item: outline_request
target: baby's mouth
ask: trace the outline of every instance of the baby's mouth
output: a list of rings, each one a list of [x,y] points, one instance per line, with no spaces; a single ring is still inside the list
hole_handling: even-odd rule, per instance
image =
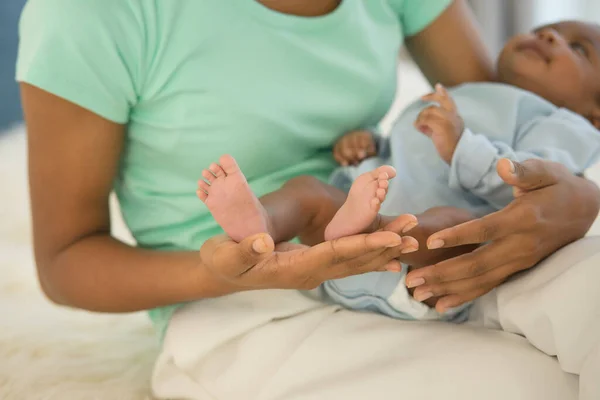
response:
[[[551,59],[550,55],[546,48],[546,46],[537,39],[532,39],[534,40],[529,40],[521,42],[517,47],[517,52],[522,52],[526,51],[532,53],[536,55],[547,63],[550,63]]]

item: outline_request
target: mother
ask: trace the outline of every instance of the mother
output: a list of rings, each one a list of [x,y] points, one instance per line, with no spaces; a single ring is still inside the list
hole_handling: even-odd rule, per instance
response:
[[[125,312],[151,309],[150,316],[163,332],[178,304],[255,289],[307,289],[333,278],[385,269],[401,251],[400,238],[391,232],[355,236],[309,248],[286,244],[274,252],[272,241],[262,234],[237,244],[219,235],[220,230],[194,194],[199,171],[225,151],[236,156],[256,193],[266,194],[296,175],[310,175],[325,179],[335,166],[329,149],[337,137],[350,130],[375,126],[386,112],[394,96],[397,56],[403,39],[430,82],[440,82],[447,86],[494,78],[491,65],[464,1],[438,0],[220,0],[147,1],[143,0],[29,0],[22,19],[18,74],[29,133],[30,175],[36,258],[42,287],[50,299],[62,305],[103,312]],[[453,307],[482,295],[516,272],[528,268],[557,249],[583,236],[597,213],[600,201],[596,187],[583,179],[565,174],[561,167],[544,162],[506,179],[526,193],[498,215],[449,230],[430,242],[431,247],[493,241],[473,253],[408,275],[413,284],[442,296],[441,308]],[[111,238],[107,197],[115,188],[127,223],[139,245],[132,248]],[[445,226],[464,221],[454,210],[441,210]],[[439,228],[424,218],[419,238],[425,238]]]

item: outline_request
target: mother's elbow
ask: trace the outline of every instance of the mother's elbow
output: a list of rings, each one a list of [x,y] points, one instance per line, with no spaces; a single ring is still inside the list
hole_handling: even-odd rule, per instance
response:
[[[61,268],[49,257],[42,257],[36,254],[35,261],[39,285],[43,293],[48,300],[57,305],[63,306],[67,306],[69,305],[60,289],[60,271],[57,271]]]

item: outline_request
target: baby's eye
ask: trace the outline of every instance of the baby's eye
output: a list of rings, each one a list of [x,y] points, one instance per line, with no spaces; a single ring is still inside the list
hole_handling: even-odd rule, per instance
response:
[[[587,58],[588,57],[588,53],[586,48],[581,43],[577,42],[573,42],[569,44],[572,50]]]

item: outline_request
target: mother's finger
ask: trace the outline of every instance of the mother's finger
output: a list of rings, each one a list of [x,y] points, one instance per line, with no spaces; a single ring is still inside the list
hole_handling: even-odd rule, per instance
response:
[[[501,159],[497,165],[497,171],[500,177],[508,184],[522,191],[530,191],[547,187],[558,183],[559,176],[570,172],[561,164],[544,161],[537,159],[532,159],[521,162],[511,161],[507,159]]]
[[[416,216],[411,214],[405,214],[399,216],[389,223],[383,227],[383,230],[397,233],[398,234],[408,233],[417,226],[419,222]]]
[[[440,313],[444,313],[450,309],[457,307],[475,300],[480,297],[481,297],[494,289],[504,282],[504,279],[497,281],[490,281],[485,284],[470,291],[446,296],[438,300],[436,304],[436,310]]]
[[[357,258],[340,263],[327,270],[316,271],[322,281],[347,277],[372,272],[381,272],[385,271],[396,272],[400,272],[402,268],[401,263],[396,260],[396,255],[389,248],[383,251],[373,252]]]
[[[430,284],[428,283],[418,287],[413,293],[413,297],[419,301],[424,301],[433,297],[440,297],[452,295],[463,295],[491,285],[495,285],[505,280],[519,268],[514,264],[506,264],[493,269],[482,275],[460,280],[437,283]]]
[[[338,262],[331,262],[329,256],[323,257],[323,253],[328,253],[328,248],[318,249],[314,247],[301,250],[281,253],[275,253],[275,257],[269,259],[249,271],[247,277],[264,281],[266,276],[271,281],[277,282],[277,288],[300,289],[313,289],[325,281],[369,272],[389,270],[400,271],[400,264],[395,259],[395,254],[391,248],[379,248],[375,250],[364,252],[359,256],[352,258],[345,256],[340,256]]]
[[[218,236],[210,239],[205,242],[200,251],[200,256],[203,264],[214,272],[225,277],[236,278],[258,263],[271,255],[274,249],[274,244],[272,238],[266,234],[262,233],[248,237],[238,244],[225,235]]]
[[[328,265],[337,264],[344,261],[354,259],[375,250],[398,247],[402,245],[402,239],[398,234],[391,232],[380,231],[373,233],[344,237],[317,245],[306,250],[304,254],[312,265]]]
[[[535,204],[513,202],[502,210],[487,215],[481,218],[477,219],[445,229],[430,236],[427,241],[427,245],[430,250],[434,249],[455,247],[464,245],[484,243],[502,238],[513,234],[536,225],[540,217],[538,209]]]
[[[441,262],[435,265],[411,271],[407,274],[406,281],[407,286],[411,288],[427,284],[432,284],[462,280],[480,276],[505,264],[514,262],[520,260],[527,259],[528,254],[524,254],[525,248],[507,252],[505,242],[501,240],[481,247],[472,252],[447,260]]]

